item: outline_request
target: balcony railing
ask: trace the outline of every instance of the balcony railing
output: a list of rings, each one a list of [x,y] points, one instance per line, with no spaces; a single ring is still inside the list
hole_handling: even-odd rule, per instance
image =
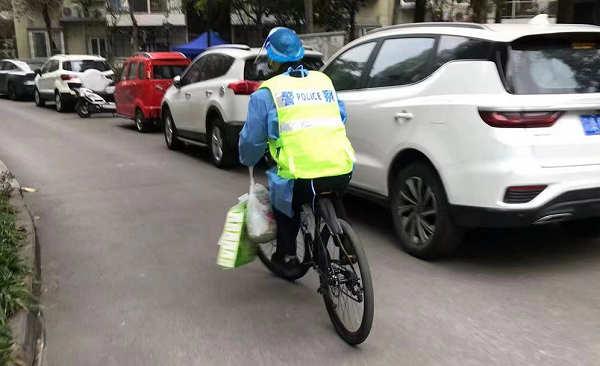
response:
[[[551,17],[556,17],[558,5],[558,0],[508,0],[503,7],[502,16],[504,18],[512,19],[525,18],[531,18],[539,14],[547,14]]]

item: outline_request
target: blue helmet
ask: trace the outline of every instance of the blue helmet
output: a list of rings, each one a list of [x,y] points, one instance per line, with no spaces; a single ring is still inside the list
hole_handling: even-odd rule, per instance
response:
[[[276,62],[283,63],[297,61],[303,58],[305,50],[300,39],[293,30],[283,27],[272,28],[262,47],[267,49],[267,54],[270,59]]]

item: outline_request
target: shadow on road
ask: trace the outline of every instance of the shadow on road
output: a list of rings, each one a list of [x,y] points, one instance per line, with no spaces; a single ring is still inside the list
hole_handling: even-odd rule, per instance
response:
[[[483,271],[524,270],[529,271],[548,266],[573,268],[573,264],[585,265],[587,264],[596,266],[600,261],[600,239],[587,239],[570,236],[564,233],[558,224],[523,228],[507,229],[477,229],[467,231],[463,244],[456,254],[451,258],[436,262],[436,265],[441,265],[457,269],[461,268],[472,270],[476,267],[480,267]],[[351,221],[367,227],[383,237],[390,246],[394,246],[401,252],[394,230],[391,215],[387,209],[370,201],[357,197],[348,195],[345,199],[345,204]]]
[[[14,101],[10,100],[11,99],[7,96],[9,95],[0,95],[0,99],[14,102],[15,103],[22,103],[24,104],[33,102],[33,98],[25,97],[21,97],[18,99]]]
[[[125,130],[133,132],[138,133],[134,120],[130,120],[124,119],[122,123],[116,125],[116,126]],[[160,133],[162,133],[162,129],[158,126],[151,126],[151,128],[146,132],[139,135],[143,135],[147,134],[152,135]],[[106,115],[113,119],[114,117],[110,115]]]

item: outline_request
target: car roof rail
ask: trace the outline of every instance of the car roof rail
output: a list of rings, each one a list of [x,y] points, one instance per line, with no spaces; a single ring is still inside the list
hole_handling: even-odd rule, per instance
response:
[[[224,44],[222,45],[217,45],[207,48],[207,50],[218,49],[237,49],[249,51],[252,49],[247,45],[241,44]]]
[[[384,31],[396,29],[421,28],[426,27],[449,28],[465,28],[469,29],[490,30],[485,25],[472,23],[450,22],[425,22],[423,23],[412,23],[392,25],[378,28],[372,30],[367,32],[366,34],[371,34]]]

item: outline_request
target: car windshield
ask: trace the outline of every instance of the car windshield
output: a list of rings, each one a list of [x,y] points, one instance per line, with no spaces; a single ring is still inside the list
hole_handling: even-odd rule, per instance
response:
[[[186,67],[186,65],[155,65],[153,68],[153,79],[172,79],[176,76],[178,76],[182,74]]]
[[[246,60],[245,66],[244,75],[245,80],[258,81],[263,81],[275,76],[275,72],[268,66],[267,57],[260,57],[255,64],[254,58]],[[309,70],[319,70],[323,66],[323,62],[321,58],[312,56],[307,56],[302,60],[302,64]]]
[[[101,71],[109,71],[110,68],[106,61],[88,60],[78,60],[76,61],[67,61],[63,62],[63,69],[67,71],[82,72],[91,69],[95,69]]]
[[[40,60],[28,60],[30,61],[25,61],[31,70],[41,69],[43,66],[45,62],[46,61]]]
[[[556,35],[528,37],[512,43],[509,53],[506,75],[511,92],[518,94],[559,94],[596,93],[600,92],[600,36],[589,34],[560,34]]]

